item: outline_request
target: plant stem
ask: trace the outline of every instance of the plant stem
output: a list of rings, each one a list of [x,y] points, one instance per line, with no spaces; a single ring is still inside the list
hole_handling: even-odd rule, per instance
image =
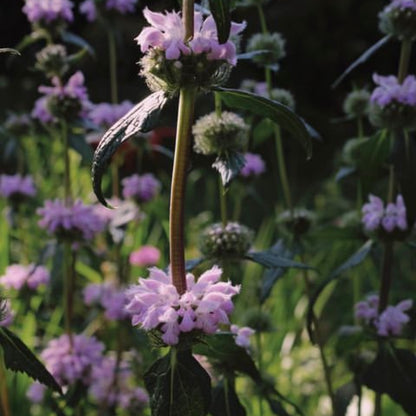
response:
[[[10,406],[8,392],[7,388],[6,369],[4,361],[4,353],[2,348],[0,345],[0,392],[1,410],[1,414],[5,416],[11,416]]]
[[[382,416],[382,396],[380,393],[376,392],[374,406],[374,416]]]
[[[221,221],[224,228],[226,226],[228,221],[227,208],[226,192],[223,185],[220,175],[218,175],[219,181],[219,191],[220,201]]]
[[[71,242],[69,241],[64,241],[64,254],[63,258],[64,264],[64,308],[65,330],[66,334],[70,337],[70,342],[72,345],[72,331],[73,309],[74,296],[75,282],[75,275],[74,271],[75,261],[75,256],[72,251]]]
[[[285,203],[287,207],[291,212],[293,216],[293,207],[289,182],[288,178],[286,165],[284,156],[281,135],[281,130],[279,125],[275,125],[274,132],[275,130],[276,146],[276,153],[277,159],[280,178],[284,195]]]
[[[399,65],[398,75],[398,79],[399,83],[403,82],[408,72],[409,65],[411,54],[412,45],[412,41],[405,38],[402,42],[401,47],[401,51]]]
[[[261,4],[257,4],[259,5],[257,6],[260,23],[262,31],[263,34],[267,34],[268,32],[266,20],[265,16],[264,11]]]
[[[191,41],[194,35],[194,0],[183,0],[183,5],[182,9],[183,21],[185,32],[184,42]]]
[[[261,375],[263,371],[263,369],[262,350],[261,333],[257,331],[256,331],[255,335],[257,350],[257,354],[258,368]],[[258,398],[259,410],[259,416],[263,416],[264,411],[263,406],[263,400],[261,395],[259,394]]]
[[[379,314],[384,311],[388,304],[390,288],[391,288],[392,275],[393,253],[393,242],[387,240],[384,244],[384,249],[382,269],[381,283],[379,295],[379,306],[378,308]]]
[[[197,89],[192,86],[190,87],[183,87],[180,92],[176,138],[174,161],[171,188],[170,211],[170,257],[172,277],[172,282],[180,295],[186,291],[184,244],[184,209],[186,180],[191,138],[191,133]]]
[[[224,378],[224,398],[226,410],[226,416],[232,416],[230,409],[229,396],[228,398],[229,392],[229,382],[227,378]]]
[[[71,172],[70,165],[69,148],[68,127],[66,121],[62,120],[61,123],[61,136],[63,144],[64,150],[64,200],[65,206],[69,206],[72,202],[71,181]]]

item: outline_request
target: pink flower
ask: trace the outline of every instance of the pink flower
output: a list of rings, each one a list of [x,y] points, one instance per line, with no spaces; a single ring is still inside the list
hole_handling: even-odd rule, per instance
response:
[[[10,198],[22,196],[32,197],[36,194],[36,190],[32,176],[28,175],[24,176],[17,174],[15,175],[0,175],[0,195],[1,195],[7,198]]]
[[[26,285],[29,289],[33,290],[37,289],[41,284],[45,285],[49,283],[50,277],[49,271],[43,266],[32,264],[26,266],[18,264],[14,264],[7,267],[4,275],[0,277],[0,284],[9,289],[14,288],[12,289],[21,290]]]
[[[26,393],[26,397],[33,403],[41,403],[43,400],[45,392],[47,389],[47,387],[39,382],[35,382],[30,385],[30,386]]]
[[[388,306],[381,314],[375,325],[377,329],[377,333],[382,336],[396,335],[396,336],[401,334],[404,325],[410,320],[409,316],[405,312],[410,309],[411,309],[413,305],[413,301],[409,299],[400,302],[400,303],[395,306]]]
[[[378,85],[373,92],[370,99],[372,102],[383,108],[392,103],[397,103],[412,106],[416,106],[416,80],[415,76],[409,75],[405,78],[403,82],[399,83],[397,77],[392,75],[388,76],[381,76],[377,74],[373,74],[373,81]]]
[[[22,10],[26,14],[29,21],[35,23],[42,21],[50,23],[56,20],[63,20],[69,22],[73,22],[73,11],[72,13],[73,3],[69,0],[26,0],[24,6]]]
[[[245,160],[245,164],[241,170],[240,175],[244,177],[258,176],[265,172],[265,164],[263,160],[260,155],[251,153],[245,153],[244,156]]]
[[[365,301],[358,302],[355,306],[355,315],[356,319],[362,319],[368,324],[373,321],[378,317],[378,311],[379,299],[378,295],[369,295]]]
[[[160,258],[160,250],[156,247],[148,245],[144,245],[139,249],[134,251],[130,254],[129,259],[130,264],[143,267],[144,266],[154,266],[159,262]]]
[[[108,128],[125,115],[133,108],[133,103],[127,100],[126,100],[119,104],[102,103],[93,105],[91,110],[89,113],[89,117],[93,123],[99,126],[104,128]]]
[[[162,333],[162,340],[169,345],[174,345],[178,343],[181,332],[189,332],[193,330],[199,330],[206,333],[212,333],[216,332],[220,324],[229,324],[228,317],[233,309],[232,297],[239,293],[240,287],[234,286],[229,282],[219,282],[222,271],[215,265],[213,268],[203,273],[197,281],[191,273],[186,276],[187,288],[185,293],[179,295],[176,288],[172,283],[172,276],[157,268],[150,268],[150,275],[148,279],[139,278],[139,285],[130,287],[127,291],[129,302],[126,309],[132,315],[132,325],[140,325],[144,330],[159,329]]]
[[[250,338],[255,332],[256,331],[249,327],[240,327],[236,325],[231,325],[230,329],[233,334],[236,335],[235,340],[236,344],[241,347],[246,349],[250,348]]]
[[[186,43],[184,41],[185,34],[183,22],[180,13],[176,12],[165,12],[165,14],[152,12],[146,7],[143,12],[145,18],[151,26],[144,28],[136,39],[141,48],[141,52],[145,53],[153,48],[165,51],[166,60],[178,60],[182,55],[199,54],[206,54],[208,60],[222,60],[226,61],[232,65],[236,65],[237,61],[235,44],[230,40],[223,44],[219,44],[215,22],[212,16],[210,16],[204,20],[201,13],[195,11],[194,18],[194,36],[192,40]],[[245,27],[246,23],[238,24],[232,21],[230,34],[231,36],[239,34]]]
[[[147,202],[154,198],[158,193],[161,186],[160,182],[152,173],[147,173],[142,175],[135,174],[125,178],[122,181],[122,188],[123,186],[122,194],[124,198],[133,198],[140,202]]]
[[[84,15],[89,22],[91,22],[95,21],[97,16],[97,12],[95,2],[94,0],[85,0],[80,4],[79,9],[80,13]]]

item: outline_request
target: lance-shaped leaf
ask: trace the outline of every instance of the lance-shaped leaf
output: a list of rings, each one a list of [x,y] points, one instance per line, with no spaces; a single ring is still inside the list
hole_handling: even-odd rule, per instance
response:
[[[284,129],[288,131],[298,140],[304,148],[308,159],[312,156],[312,145],[311,136],[316,134],[306,122],[288,107],[276,101],[248,92],[235,89],[228,89],[217,87],[215,90],[228,107],[249,111],[262,117],[268,118],[275,122]]]
[[[95,55],[94,49],[92,47],[86,40],[79,36],[71,32],[66,31],[64,32],[63,32],[61,36],[63,41],[73,45],[81,47],[81,48],[86,50],[91,56]]]
[[[275,253],[271,250],[260,252],[250,252],[245,255],[245,258],[251,260],[264,266],[268,268],[291,268],[310,269],[311,267],[303,263],[295,261],[290,258],[283,257],[280,255]]]
[[[32,378],[49,387],[55,391],[61,393],[61,388],[53,377],[44,366],[29,349],[13,332],[6,328],[0,328],[0,347],[3,351],[5,367],[13,371],[25,373]]]
[[[370,252],[373,245],[373,241],[369,240],[356,252],[335,270],[321,283],[316,291],[311,298],[309,303],[307,317],[307,327],[310,339],[314,342],[313,330],[312,328],[313,324],[314,308],[316,302],[322,292],[328,284],[340,276],[341,274],[363,262]]]
[[[218,40],[220,44],[224,44],[228,39],[230,34],[231,24],[231,16],[230,12],[231,6],[231,0],[209,0],[210,10],[215,21],[217,29],[218,36]]]
[[[381,39],[369,48],[357,59],[340,75],[332,85],[332,88],[336,88],[343,80],[348,75],[356,68],[360,65],[364,63],[377,51],[386,44],[392,39],[392,35],[387,35]]]
[[[94,191],[98,199],[103,205],[108,206],[102,193],[101,184],[103,173],[111,158],[121,144],[139,132],[146,132],[154,128],[161,110],[167,102],[167,98],[163,90],[153,93],[138,104],[123,117],[114,124],[103,136],[94,154],[92,169],[92,179]]]
[[[245,159],[243,154],[233,151],[229,151],[225,153],[218,156],[212,166],[214,168],[219,172],[224,187],[228,187],[232,180],[239,174],[240,170],[244,167],[245,163]]]
[[[172,360],[172,356],[175,352],[171,350],[168,354],[154,363],[145,375],[145,384],[150,396],[150,404],[152,416],[205,416],[209,410],[211,389],[210,384],[210,377],[194,357],[192,356],[191,351],[177,351],[176,358]]]

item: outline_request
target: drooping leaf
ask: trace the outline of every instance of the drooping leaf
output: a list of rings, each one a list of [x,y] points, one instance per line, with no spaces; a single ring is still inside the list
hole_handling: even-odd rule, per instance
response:
[[[209,4],[210,10],[215,21],[218,35],[218,40],[220,44],[226,43],[228,39],[230,34],[231,24],[231,16],[230,12],[231,6],[231,0],[209,0]]]
[[[121,144],[139,132],[146,132],[154,128],[161,110],[167,102],[167,98],[163,90],[153,93],[138,104],[123,117],[114,124],[103,136],[94,154],[92,169],[92,178],[94,191],[98,199],[103,205],[108,206],[106,201],[102,193],[101,182],[104,171],[111,158]]]
[[[214,89],[216,90],[225,104],[232,108],[236,108],[249,111],[262,117],[269,118],[278,124],[284,129],[290,132],[301,144],[304,148],[308,159],[312,156],[311,128],[306,124],[304,120],[295,113],[288,107],[276,101],[248,92],[235,89],[227,89],[218,87]]]
[[[209,413],[213,416],[246,416],[246,411],[240,402],[233,383],[232,380],[221,380],[213,390],[210,411]]]
[[[211,390],[210,383],[210,377],[194,357],[192,356],[191,351],[180,351],[176,352],[176,360],[172,369],[172,351],[162,358],[157,360],[151,367],[145,375],[145,384],[150,396],[150,405],[153,416],[205,416],[209,410]]]
[[[55,391],[61,393],[61,388],[53,377],[44,366],[31,351],[13,332],[4,327],[0,329],[0,346],[3,350],[5,366],[12,371],[25,373],[32,378],[49,387]]]
[[[243,154],[236,152],[229,151],[218,156],[212,166],[214,168],[220,173],[222,182],[224,187],[228,187],[231,182],[238,174],[245,164],[245,159]]]
[[[370,252],[373,245],[373,241],[369,240],[356,252],[351,256],[342,264],[335,270],[320,284],[315,292],[311,298],[308,306],[307,321],[307,327],[310,338],[313,343],[314,339],[312,325],[314,313],[314,307],[317,300],[322,292],[329,283],[336,279],[340,276],[346,271],[358,265],[363,262]]]
[[[357,393],[357,387],[354,381],[349,381],[351,382],[346,383],[340,387],[335,391],[334,398],[335,416],[345,416],[349,405],[354,397]]]
[[[380,350],[375,360],[369,366],[362,376],[363,384],[377,392],[388,394],[391,398],[402,406],[409,416],[416,416],[416,357],[413,352],[404,349],[388,348],[384,346]]]
[[[278,254],[273,253],[271,250],[260,252],[250,252],[245,255],[245,258],[251,260],[264,266],[268,268],[291,268],[310,269],[311,267],[303,263],[298,262],[291,259],[283,257]]]
[[[86,50],[92,56],[96,55],[95,54],[94,50],[92,47],[86,40],[79,36],[71,32],[65,31],[61,34],[61,36],[62,40],[67,43],[74,45]]]
[[[50,36],[45,29],[41,29],[39,28],[34,31],[33,31],[28,35],[23,38],[15,48],[21,52],[21,51],[32,44],[42,39],[48,39]]]
[[[356,68],[360,65],[366,62],[371,56],[392,39],[392,35],[387,35],[381,39],[369,48],[357,59],[337,78],[332,85],[332,88],[336,88],[345,78],[348,75]]]
[[[0,53],[9,53],[15,55],[21,55],[19,51],[15,49],[11,48],[0,48]]]

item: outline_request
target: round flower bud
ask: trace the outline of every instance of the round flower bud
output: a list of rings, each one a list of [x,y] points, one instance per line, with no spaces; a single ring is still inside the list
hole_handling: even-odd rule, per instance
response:
[[[249,126],[244,121],[241,117],[234,113],[223,111],[220,116],[214,112],[198,119],[192,129],[195,140],[194,147],[195,152],[206,155],[221,154],[227,151],[242,151],[247,143],[248,139]]]
[[[271,65],[275,64],[286,55],[285,49],[285,45],[286,41],[279,33],[269,33],[265,34],[259,33],[252,36],[249,40],[247,46],[247,52],[264,51],[268,51],[263,53],[256,55],[251,59],[259,65]]]
[[[412,0],[394,0],[379,13],[379,28],[383,33],[392,35],[396,37],[400,40],[414,40],[416,37],[416,2]]]
[[[278,222],[285,224],[288,229],[296,235],[301,235],[305,233],[309,230],[310,226],[314,219],[314,214],[310,211],[303,208],[296,208],[292,211],[284,211],[278,218]]]
[[[206,228],[202,233],[200,240],[200,250],[207,258],[234,257],[242,257],[249,249],[252,243],[254,235],[253,231],[247,227],[236,222],[229,222],[225,227],[220,223],[216,223]]]
[[[273,89],[272,89],[270,98],[275,101],[277,101],[293,110],[295,109],[295,100],[293,94],[289,91],[285,89],[277,88]]]
[[[368,115],[370,104],[370,94],[367,90],[363,89],[358,89],[360,90],[355,90],[349,93],[345,99],[343,105],[343,110],[349,117],[354,118],[359,118]]]
[[[242,319],[242,325],[250,327],[254,329],[257,333],[272,332],[274,328],[270,314],[257,308],[250,308],[243,314]]]
[[[67,61],[67,56],[65,47],[62,45],[49,45],[44,48],[36,54],[37,63],[36,61],[35,67],[39,70],[43,72],[49,77],[57,76],[61,76],[66,73],[69,68]]]

